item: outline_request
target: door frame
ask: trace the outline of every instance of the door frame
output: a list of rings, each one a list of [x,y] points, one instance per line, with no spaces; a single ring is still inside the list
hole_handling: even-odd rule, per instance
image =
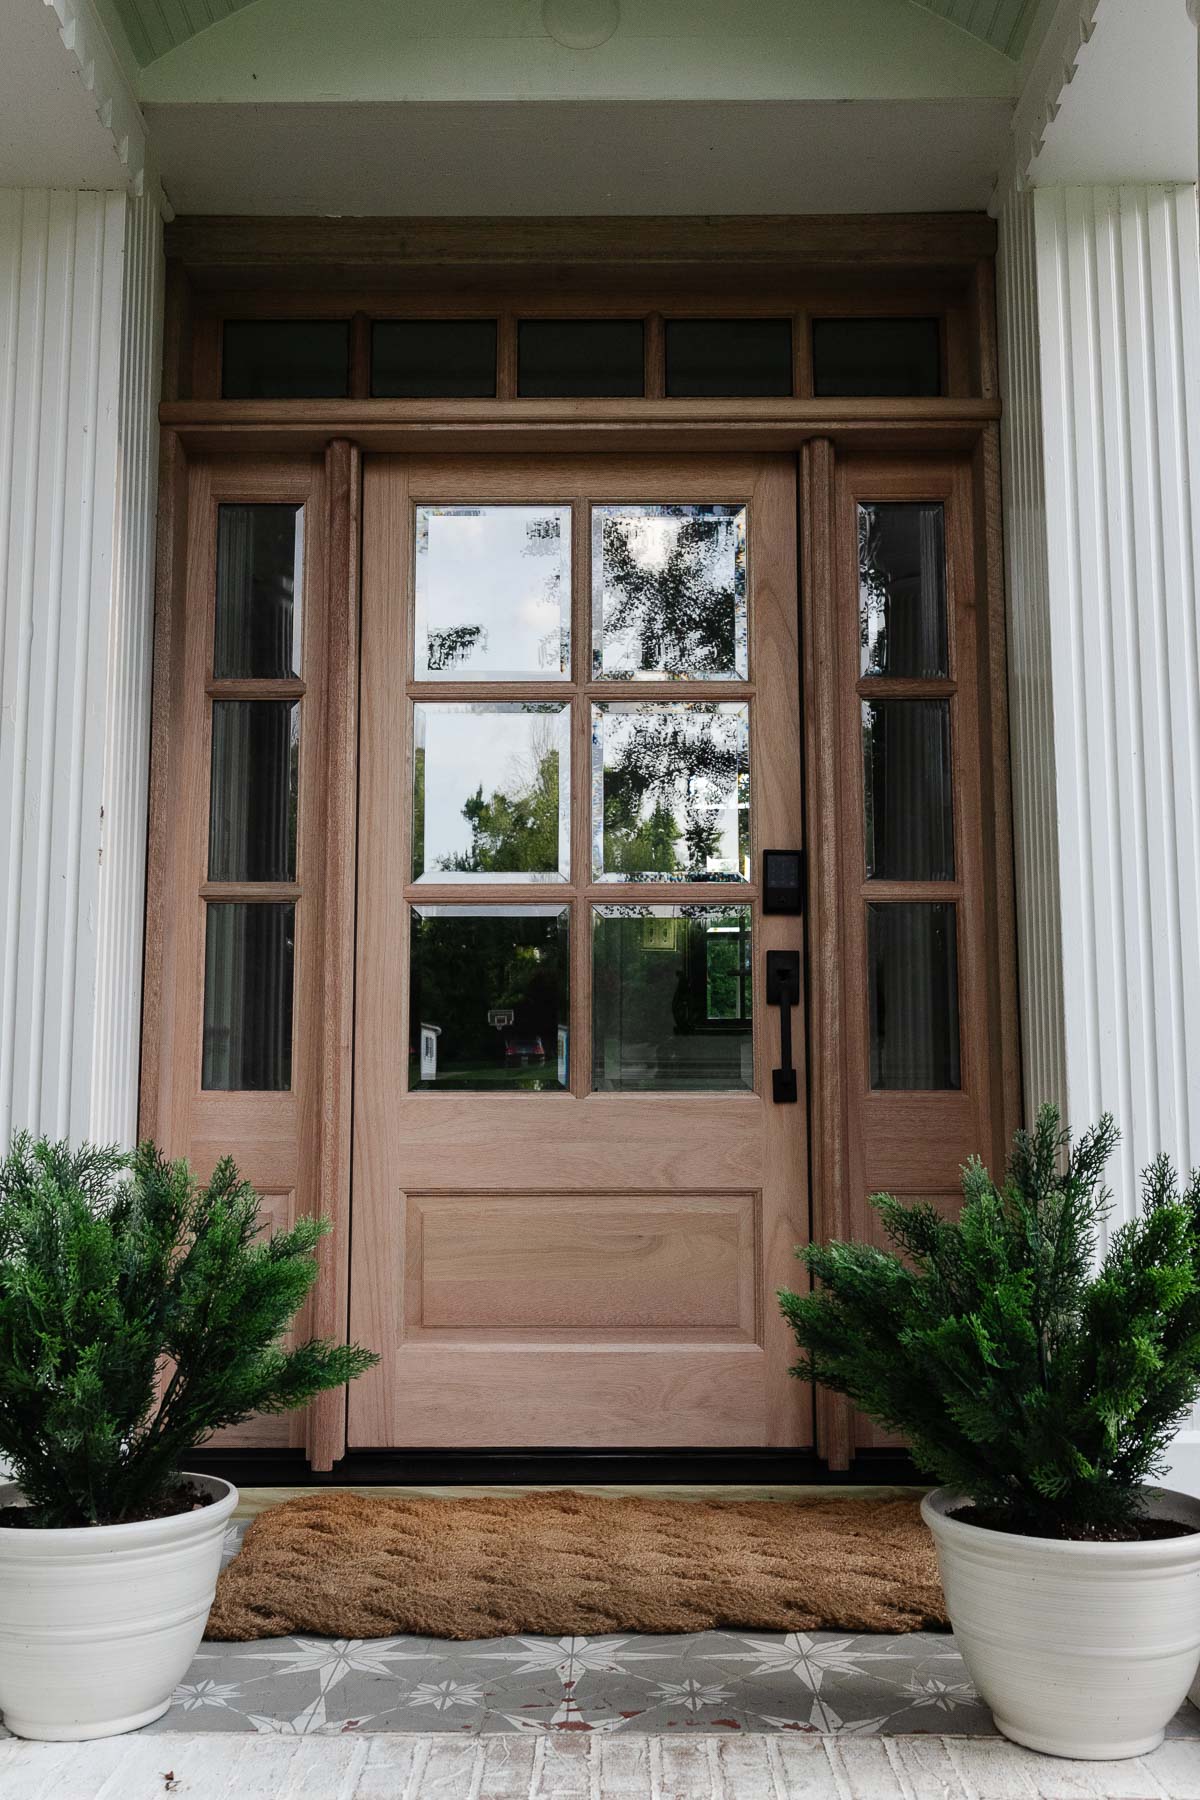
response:
[[[319,1079],[304,1113],[299,1151],[318,1171],[319,1204],[333,1219],[312,1304],[312,1329],[344,1337],[348,1321],[358,709],[358,633],[361,458],[364,451],[629,452],[789,451],[800,459],[800,603],[806,831],[812,871],[807,914],[810,1184],[813,1237],[847,1232],[853,1219],[848,1150],[854,1115],[847,1077],[848,1031],[839,965],[843,873],[834,852],[844,813],[834,623],[837,457],[848,450],[958,454],[967,469],[973,511],[983,848],[980,877],[986,894],[991,1130],[984,1152],[1002,1154],[1020,1111],[994,283],[995,226],[981,215],[755,220],[278,221],[182,219],[169,226],[155,616],[140,1129],[171,1149],[172,916],[178,890],[177,795],[184,778],[176,722],[184,704],[189,464],[197,458],[317,455],[325,544],[320,572],[330,644],[323,760],[327,797],[322,832],[325,960],[321,969]],[[777,400],[671,400],[663,397],[661,308],[760,314],[786,303],[800,320],[825,307],[880,313],[879,282],[886,281],[887,313],[939,309],[951,343],[943,396],[926,399],[815,399],[802,330],[797,332],[796,397]],[[401,401],[365,399],[368,317],[383,292],[392,311],[501,310],[501,384],[495,401]],[[219,318],[233,309],[239,317],[352,312],[353,399],[334,401],[224,401],[211,383]],[[646,398],[617,401],[530,401],[515,396],[515,319],[523,306],[587,316],[626,311],[648,301]],[[313,1471],[328,1471],[346,1453],[346,1396],[334,1392],[313,1403],[303,1427],[303,1451]],[[867,1464],[854,1452],[851,1409],[834,1396],[818,1394],[818,1448],[829,1471]]]

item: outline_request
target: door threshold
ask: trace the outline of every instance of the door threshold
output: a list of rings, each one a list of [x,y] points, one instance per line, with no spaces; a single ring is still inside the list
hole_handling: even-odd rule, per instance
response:
[[[837,1487],[858,1486],[929,1485],[906,1452],[866,1449],[855,1456],[848,1470],[833,1470],[811,1450],[767,1449],[481,1449],[379,1448],[351,1450],[328,1472],[311,1471],[303,1451],[210,1447],[191,1452],[186,1463],[191,1471],[220,1476],[242,1487],[545,1485],[550,1486],[639,1485]]]

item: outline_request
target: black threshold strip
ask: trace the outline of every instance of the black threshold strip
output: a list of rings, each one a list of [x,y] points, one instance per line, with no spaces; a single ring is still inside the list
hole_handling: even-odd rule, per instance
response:
[[[355,1449],[327,1472],[312,1472],[302,1450],[201,1449],[190,1454],[187,1465],[193,1471],[220,1476],[240,1486],[509,1485],[809,1485],[814,1486],[929,1485],[905,1452],[866,1449],[855,1456],[849,1470],[832,1470],[811,1451],[768,1449],[476,1449],[453,1451],[422,1448]]]

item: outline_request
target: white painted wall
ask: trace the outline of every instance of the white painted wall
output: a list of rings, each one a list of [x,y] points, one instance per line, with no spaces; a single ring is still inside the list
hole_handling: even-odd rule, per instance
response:
[[[154,204],[119,193],[0,189],[0,1144],[14,1128],[129,1141],[135,1131],[148,744],[149,681],[162,271],[160,224]]]

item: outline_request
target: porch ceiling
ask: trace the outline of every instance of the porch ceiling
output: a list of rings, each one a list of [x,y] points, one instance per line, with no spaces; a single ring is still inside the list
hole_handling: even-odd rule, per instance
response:
[[[146,68],[246,10],[271,11],[269,0],[100,0],[101,9],[124,39],[137,66]],[[908,30],[920,33],[915,14],[931,14],[1007,58],[1016,60],[1022,51],[1040,0],[887,0],[902,34],[909,14]],[[687,37],[702,7],[638,0],[625,0],[625,21],[638,34],[646,15],[675,15],[669,22],[680,37]],[[498,35],[508,35],[513,25],[502,18],[508,12],[521,36],[544,36],[539,0],[521,0],[498,7],[490,0],[499,23]],[[421,4],[397,4],[392,11],[393,28],[400,37],[414,26],[421,32]],[[339,0],[318,0],[318,11],[325,11],[332,36],[345,21]],[[287,11],[295,14],[301,28],[313,9],[301,0],[289,0]],[[843,5],[843,0],[819,0],[819,6],[833,14]],[[449,6],[450,13],[464,15],[475,9],[461,4]],[[746,10],[740,24],[749,25],[757,8]]]

